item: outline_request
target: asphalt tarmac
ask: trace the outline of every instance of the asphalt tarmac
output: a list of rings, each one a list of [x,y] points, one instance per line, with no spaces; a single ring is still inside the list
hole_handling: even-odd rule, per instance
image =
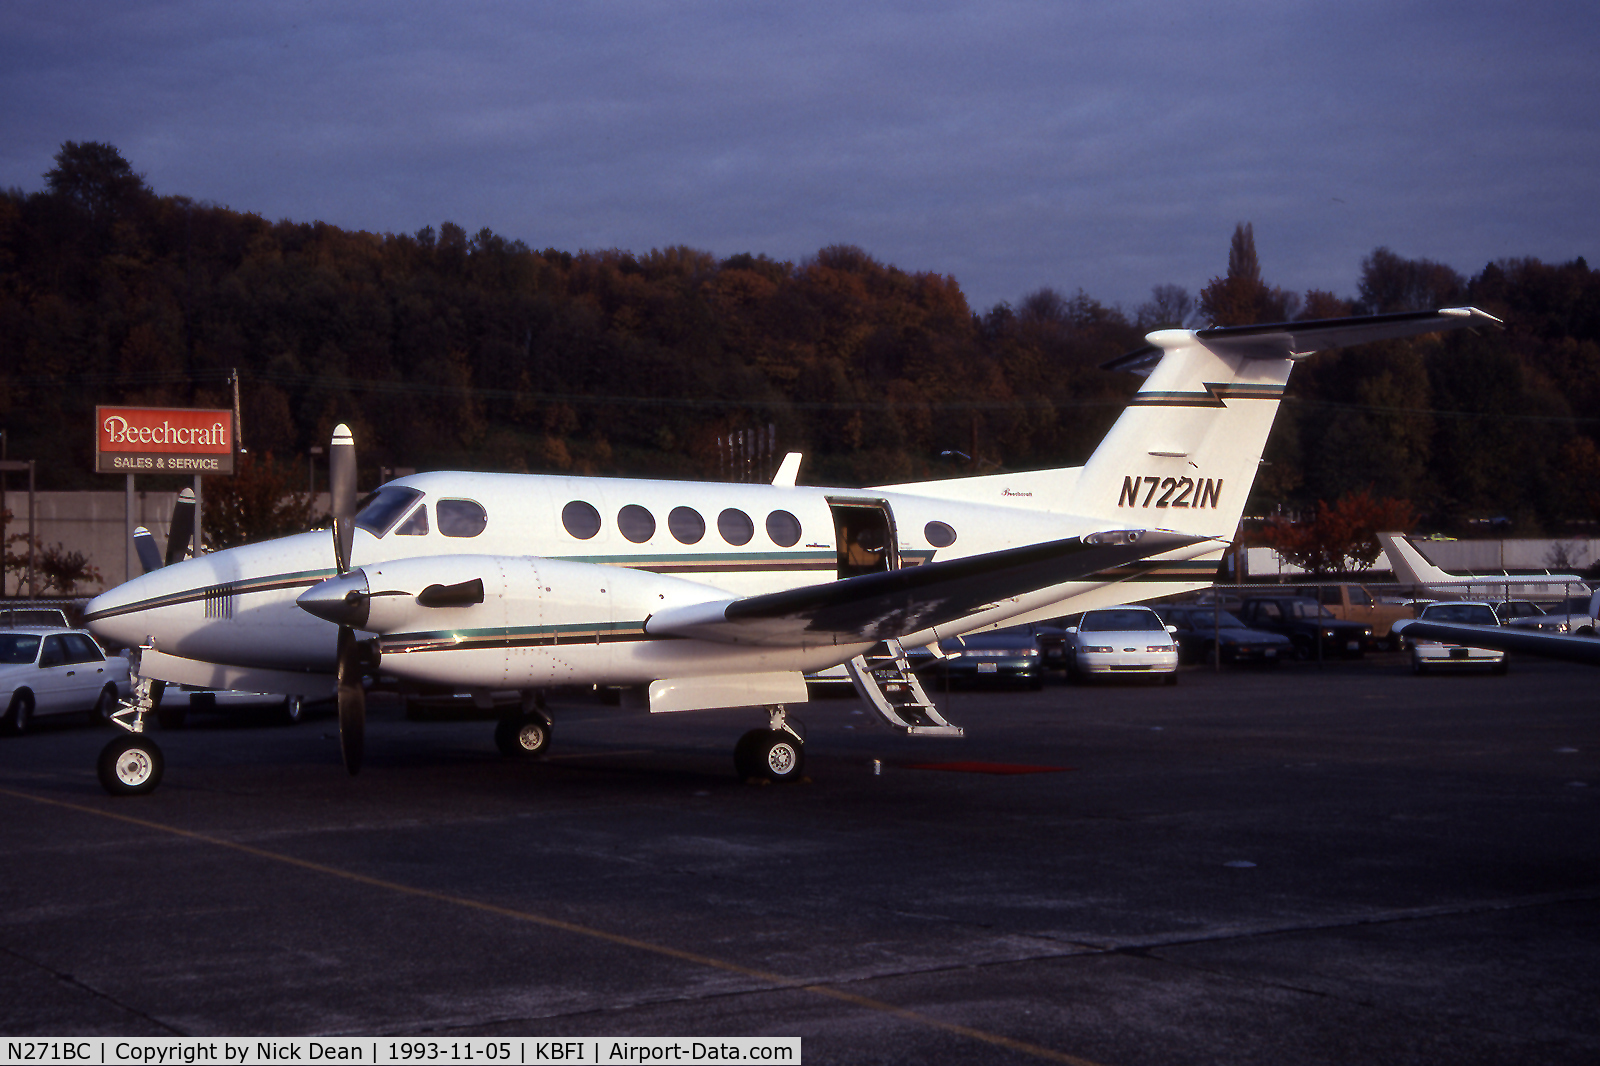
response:
[[[781,786],[736,781],[730,751],[740,732],[765,722],[757,710],[648,717],[578,699],[555,703],[552,753],[537,762],[500,757],[488,721],[409,721],[395,702],[374,698],[363,773],[345,775],[331,716],[284,728],[247,716],[199,719],[158,737],[167,755],[166,782],[151,796],[115,799],[100,791],[93,763],[110,730],[56,725],[0,743],[0,1033],[17,1036],[313,1035],[802,1036],[806,1063],[1596,1063],[1600,1049],[1600,671],[1518,660],[1508,676],[1411,677],[1399,655],[1267,671],[1186,669],[1176,687],[1046,685],[1042,692],[955,692],[947,705],[965,740],[900,738],[873,723],[853,696],[796,709],[808,732],[806,783]]]

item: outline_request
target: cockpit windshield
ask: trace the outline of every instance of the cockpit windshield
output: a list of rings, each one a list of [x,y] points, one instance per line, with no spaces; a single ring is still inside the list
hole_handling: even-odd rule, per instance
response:
[[[421,498],[422,493],[415,489],[399,486],[392,486],[381,489],[368,499],[358,512],[354,524],[380,538],[386,534],[415,501]]]

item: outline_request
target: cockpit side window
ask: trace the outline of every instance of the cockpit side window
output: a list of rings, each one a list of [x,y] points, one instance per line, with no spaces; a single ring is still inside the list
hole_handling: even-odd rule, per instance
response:
[[[440,499],[435,507],[439,532],[447,537],[466,538],[476,537],[486,529],[487,517],[484,507],[475,501],[463,499]]]
[[[428,507],[424,505],[419,507],[402,523],[395,530],[396,536],[418,536],[425,535],[429,532]]]
[[[355,525],[368,531],[381,538],[389,531],[410,506],[423,495],[420,491],[402,486],[392,486],[378,490],[359,511],[355,519]]]

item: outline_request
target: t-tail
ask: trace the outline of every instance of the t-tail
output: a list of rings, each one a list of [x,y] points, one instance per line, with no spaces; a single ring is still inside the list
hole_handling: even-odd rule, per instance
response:
[[[1068,511],[1078,514],[1104,517],[1129,526],[1163,529],[1231,540],[1239,523],[1293,365],[1316,352],[1354,344],[1472,326],[1499,325],[1499,320],[1472,307],[1434,311],[1200,330],[1170,329],[1148,334],[1148,345],[1105,366],[1145,374],[1148,378],[1077,477]]]

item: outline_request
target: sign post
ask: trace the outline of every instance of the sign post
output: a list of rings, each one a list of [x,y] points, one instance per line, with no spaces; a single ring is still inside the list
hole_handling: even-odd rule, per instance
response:
[[[236,442],[235,411],[229,409],[146,408],[96,406],[96,472],[124,474],[127,478],[127,579],[133,578],[132,536],[134,505],[133,477],[140,473],[192,474],[196,503],[194,534],[194,555],[201,553],[201,475],[233,473]]]

